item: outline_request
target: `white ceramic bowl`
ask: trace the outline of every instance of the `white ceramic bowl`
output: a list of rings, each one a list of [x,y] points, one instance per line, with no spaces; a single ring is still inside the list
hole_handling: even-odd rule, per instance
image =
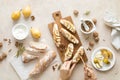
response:
[[[85,34],[89,34],[93,32],[94,30],[95,32],[96,27],[91,19],[83,19],[83,21],[90,21],[92,23],[93,27],[90,31],[87,32],[85,31],[81,28],[82,26],[80,24],[80,31]],[[82,22],[81,23],[82,25]]]
[[[24,24],[23,23],[19,23],[17,24],[14,26],[13,26],[12,30],[12,34],[14,38],[18,40],[22,40],[26,38],[28,35],[29,31],[28,27]]]
[[[94,67],[96,69],[100,71],[106,71],[111,69],[115,64],[115,54],[114,53],[110,48],[106,47],[100,47],[96,49],[95,49],[92,54],[91,59],[92,64]],[[102,68],[98,69],[95,64],[94,62],[94,58],[96,54],[100,52],[101,49],[105,49],[111,52],[113,56],[114,57],[110,60],[110,64],[108,65],[103,64]]]

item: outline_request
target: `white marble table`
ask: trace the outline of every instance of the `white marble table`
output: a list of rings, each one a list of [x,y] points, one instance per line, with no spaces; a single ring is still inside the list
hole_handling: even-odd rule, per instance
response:
[[[16,50],[15,45],[14,47],[15,40],[12,35],[11,32],[12,27],[17,23],[24,23],[30,27],[34,26],[35,27],[39,27],[40,30],[42,34],[42,38],[46,38],[44,39],[48,40],[48,44],[55,50],[57,51],[55,46],[53,42],[50,34],[48,28],[48,23],[52,22],[53,20],[52,16],[52,12],[60,10],[62,13],[63,17],[71,15],[75,24],[79,34],[84,47],[87,49],[88,47],[88,41],[85,40],[86,36],[80,32],[79,28],[80,24],[80,19],[81,17],[88,18],[95,18],[98,20],[97,23],[97,31],[99,32],[100,40],[98,44],[95,44],[94,49],[93,47],[92,51],[86,51],[88,58],[88,64],[90,64],[91,66],[90,57],[91,55],[93,50],[98,47],[101,46],[105,46],[110,48],[115,52],[116,58],[116,63],[114,67],[109,71],[105,72],[100,72],[96,70],[95,71],[99,80],[119,80],[120,78],[120,62],[119,64],[120,58],[120,51],[117,51],[112,47],[111,42],[111,36],[110,38],[111,29],[103,24],[103,15],[106,10],[110,10],[115,13],[120,19],[120,9],[119,0],[1,0],[0,3],[0,41],[4,42],[4,45],[2,49],[0,49],[0,54],[3,50],[3,52],[8,52],[8,50],[11,49],[13,50],[9,53],[8,54],[8,56],[4,61],[0,62],[0,80],[20,80],[20,79],[9,63],[10,58],[15,54]],[[11,13],[16,10],[18,10],[27,5],[30,5],[32,9],[32,13],[35,17],[35,21],[31,21],[30,19],[26,20],[25,20],[22,15],[20,19],[18,22],[13,22],[11,19]],[[53,72],[51,66],[41,75],[41,79],[39,80],[50,80],[50,79],[54,80],[58,80],[59,75],[59,71],[57,71]],[[79,64],[75,69],[72,76],[70,80],[83,80],[84,78],[83,69],[83,65],[81,64]],[[13,41],[12,42],[9,46],[8,43],[3,41],[3,38],[9,38]],[[73,14],[73,10],[76,10],[74,9],[79,10],[79,16],[77,17],[76,18]],[[29,37],[23,42],[27,45],[28,42],[32,40],[31,36],[29,34]],[[84,16],[83,14],[86,10],[90,10],[91,12],[89,16]],[[59,56],[57,56],[58,61],[60,61],[59,58]],[[105,41],[102,40],[104,39]]]

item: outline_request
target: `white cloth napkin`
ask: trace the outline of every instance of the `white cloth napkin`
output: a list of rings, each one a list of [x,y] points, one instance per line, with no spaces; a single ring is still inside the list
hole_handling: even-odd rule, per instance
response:
[[[104,23],[110,27],[112,28],[111,36],[112,38],[112,45],[118,50],[120,50],[120,23],[115,16],[112,16],[114,15],[109,12],[106,12],[104,18]]]

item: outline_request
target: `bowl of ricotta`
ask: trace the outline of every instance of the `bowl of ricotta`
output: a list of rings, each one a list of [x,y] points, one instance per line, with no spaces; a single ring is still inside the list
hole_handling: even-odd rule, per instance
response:
[[[16,24],[15,26],[13,26],[12,30],[12,34],[14,38],[18,40],[22,40],[26,38],[28,36],[29,30],[27,25],[26,27],[26,25],[22,23],[20,23]]]

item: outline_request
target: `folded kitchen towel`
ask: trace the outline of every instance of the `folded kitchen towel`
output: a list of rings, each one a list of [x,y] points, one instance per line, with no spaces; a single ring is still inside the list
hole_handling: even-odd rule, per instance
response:
[[[120,23],[117,18],[110,13],[111,12],[106,12],[104,18],[104,23],[110,27],[112,28],[111,36],[112,38],[112,45],[118,50],[120,50]]]
[[[117,29],[112,29],[111,35],[112,37],[112,44],[118,51],[120,48],[120,31],[115,30]]]

